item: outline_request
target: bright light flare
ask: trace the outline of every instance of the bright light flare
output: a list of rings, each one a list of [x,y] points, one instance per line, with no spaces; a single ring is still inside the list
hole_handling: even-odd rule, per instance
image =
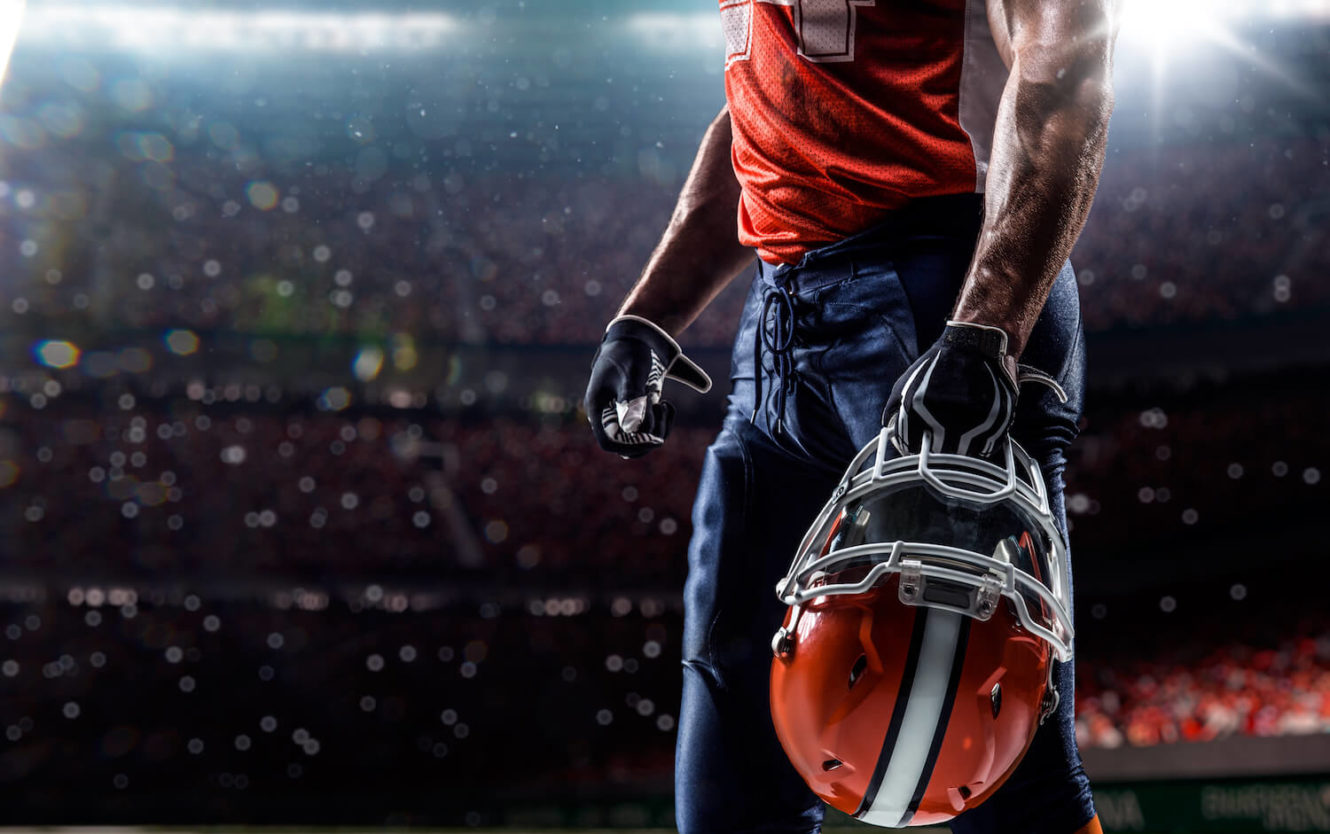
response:
[[[1194,41],[1213,40],[1216,33],[1226,33],[1230,26],[1250,22],[1277,20],[1330,20],[1330,0],[1124,0],[1121,15],[1121,37],[1126,40],[1166,47],[1174,47]]]
[[[436,48],[459,27],[454,17],[437,13],[357,13],[345,14],[296,11],[264,11],[244,12],[164,6],[98,6],[52,4],[33,7],[25,19],[21,34],[25,43],[63,48],[161,52],[174,51],[206,52],[271,51],[295,50],[317,52],[416,51]]]
[[[1150,46],[1155,53],[1170,52],[1201,39],[1206,31],[1221,25],[1234,12],[1231,8],[1242,0],[1233,0],[1211,4],[1201,0],[1157,0],[1150,2],[1126,2],[1122,8],[1120,38]]]
[[[725,45],[720,16],[714,11],[709,13],[685,14],[662,12],[644,12],[633,14],[624,21],[623,25],[630,35],[649,48],[661,51],[723,51]]]
[[[24,0],[0,0],[0,82],[3,81],[8,64],[23,18],[25,5]]]
[[[1167,113],[1165,91],[1169,79],[1181,71],[1177,66],[1196,52],[1220,50],[1305,94],[1316,95],[1308,84],[1279,63],[1279,56],[1266,54],[1244,40],[1242,32],[1262,23],[1330,20],[1330,0],[1149,0],[1126,0],[1121,11],[1120,52],[1134,50],[1147,55],[1152,79],[1152,109],[1157,113]]]

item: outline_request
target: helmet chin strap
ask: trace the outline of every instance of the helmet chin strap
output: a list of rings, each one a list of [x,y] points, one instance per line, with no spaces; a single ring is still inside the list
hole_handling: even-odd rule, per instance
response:
[[[787,663],[791,660],[795,648],[794,635],[802,610],[802,605],[797,603],[792,606],[789,625],[782,625],[773,636],[772,645],[772,652],[775,657]]]
[[[1048,681],[1041,707],[1039,718],[1039,723],[1041,727],[1056,710],[1060,702],[1060,695],[1056,688],[1054,680],[1055,659],[1048,664]]]

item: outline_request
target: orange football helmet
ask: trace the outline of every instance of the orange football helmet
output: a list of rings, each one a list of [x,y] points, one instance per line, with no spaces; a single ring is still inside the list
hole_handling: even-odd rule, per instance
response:
[[[887,429],[860,452],[804,538],[778,593],[790,609],[774,639],[770,694],[773,722],[787,755],[813,791],[832,806],[867,823],[890,827],[942,823],[983,802],[1017,768],[1042,720],[1055,709],[1059,697],[1052,684],[1053,659],[1070,660],[1073,636],[1063,538],[1050,510],[1046,488],[1037,465],[1011,440],[1002,465],[966,456],[929,453],[927,437],[919,454],[892,458],[892,437]]]

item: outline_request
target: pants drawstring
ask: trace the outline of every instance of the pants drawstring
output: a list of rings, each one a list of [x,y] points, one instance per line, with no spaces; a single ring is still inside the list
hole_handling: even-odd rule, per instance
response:
[[[788,394],[793,392],[796,382],[796,376],[792,352],[795,325],[793,296],[785,286],[776,287],[768,286],[764,295],[757,336],[754,340],[755,403],[750,422],[756,422],[758,411],[766,407],[763,389],[764,372],[761,354],[764,345],[771,352],[773,359],[773,373],[776,383],[776,418],[773,433],[782,432]],[[767,328],[768,318],[772,319],[770,333]]]

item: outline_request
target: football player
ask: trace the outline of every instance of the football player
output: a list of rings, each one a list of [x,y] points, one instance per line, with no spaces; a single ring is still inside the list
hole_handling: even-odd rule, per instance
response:
[[[808,526],[855,453],[890,423],[902,453],[932,450],[984,458],[1000,453],[1009,431],[1037,462],[1049,489],[1052,512],[1064,533],[1063,452],[1076,434],[1083,393],[1083,346],[1076,283],[1067,258],[1089,210],[1100,171],[1112,102],[1113,0],[719,0],[726,41],[726,106],[707,130],[664,236],[606,332],[591,371],[585,405],[599,444],[607,451],[634,458],[665,442],[674,412],[660,394],[667,378],[705,391],[710,381],[682,352],[676,338],[728,282],[757,263],[736,339],[727,417],[706,458],[694,509],[683,641],[684,677],[676,760],[676,821],[681,832],[808,832],[820,829],[823,807],[790,765],[774,733],[768,703],[771,638],[786,610],[772,592]],[[1071,663],[1056,667],[1055,687],[1063,696],[1011,778],[988,801],[952,820],[953,831],[1058,834],[1099,831],[1089,785],[1074,743]],[[1058,386],[1020,388],[1018,361]]]

